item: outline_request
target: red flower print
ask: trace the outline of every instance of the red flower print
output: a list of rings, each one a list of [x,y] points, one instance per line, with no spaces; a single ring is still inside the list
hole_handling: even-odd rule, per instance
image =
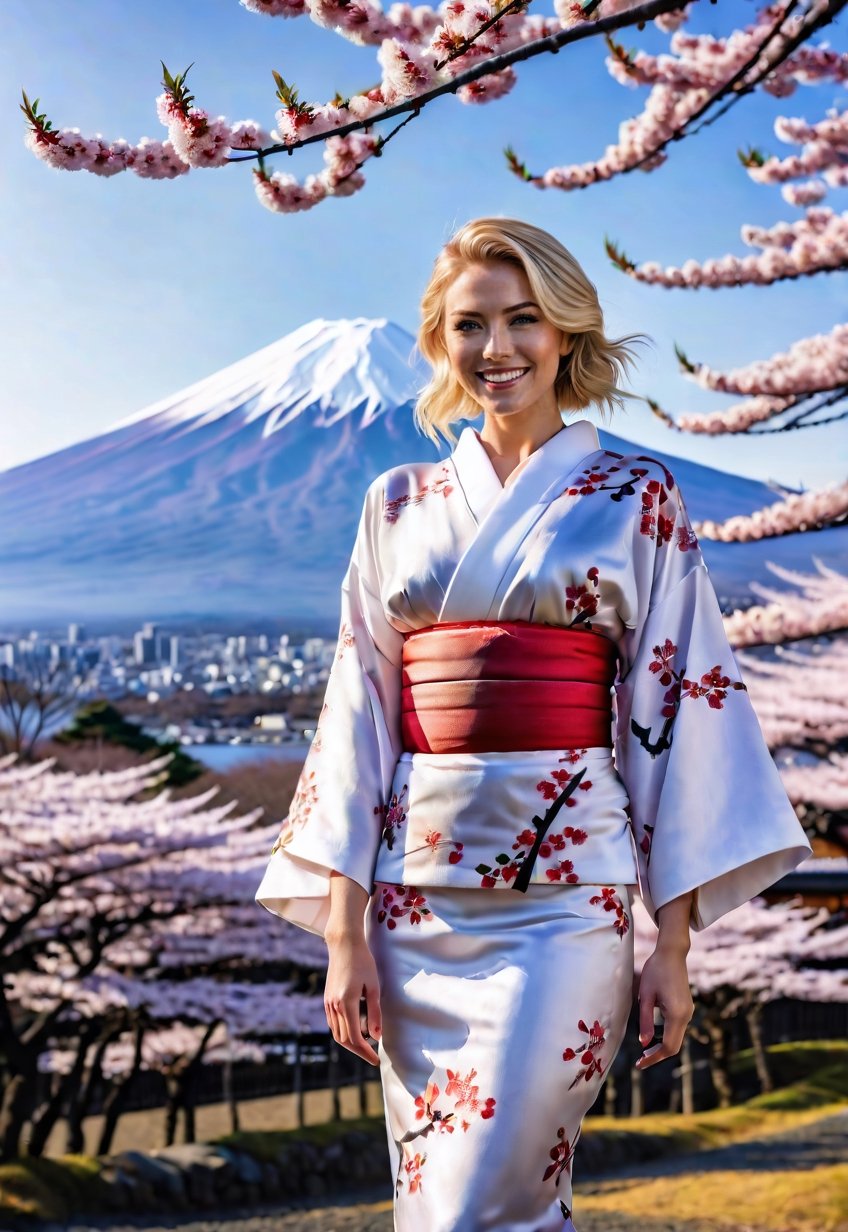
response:
[[[325,702],[322,707],[316,727],[315,733],[310,748],[310,752],[317,753],[321,751],[323,742],[323,731],[322,724],[325,715],[329,710],[329,705]]]
[[[347,622],[343,622],[340,630],[338,643],[337,658],[339,661],[343,657],[344,651],[354,646],[355,642],[354,634],[352,628]]]
[[[404,1166],[407,1176],[408,1187],[409,1193],[413,1193],[421,1189],[421,1169],[427,1157],[426,1154],[417,1153],[405,1161]]]
[[[561,495],[590,495],[599,489],[600,485],[615,471],[620,468],[614,466],[606,470],[590,467],[584,467],[577,482],[577,486],[567,488]]]
[[[566,611],[575,613],[569,627],[573,627],[581,622],[585,622],[587,628],[592,628],[588,618],[598,612],[599,596],[597,592],[599,585],[599,572],[597,567],[593,566],[588,570],[586,575],[588,584],[571,585],[565,587],[566,601],[565,605]]]
[[[415,925],[425,921],[432,921],[433,915],[425,897],[416,887],[386,884],[382,886],[380,908],[377,914],[378,923],[386,923],[388,930],[395,930],[399,919],[408,918],[410,924]]]
[[[464,1108],[467,1116],[478,1112],[482,1119],[490,1119],[494,1114],[496,1100],[490,1097],[484,1100],[479,1097],[479,1087],[471,1084],[478,1073],[474,1068],[464,1077],[448,1068],[446,1071],[448,1076],[448,1081],[445,1088],[445,1096],[454,1098],[455,1108]],[[469,1122],[463,1122],[463,1128],[467,1129]]]
[[[546,869],[546,876],[550,882],[559,882],[564,881],[568,883],[577,883],[580,877],[574,871],[573,861],[566,860],[551,868]]]
[[[451,1111],[439,1106],[440,1088],[435,1079],[429,1081],[424,1092],[415,1098],[415,1122],[425,1122],[407,1131],[397,1143],[403,1157],[397,1175],[396,1188],[399,1192],[403,1184],[403,1172],[411,1179],[408,1190],[411,1194],[421,1188],[421,1169],[427,1155],[412,1154],[409,1144],[421,1138],[437,1133],[453,1133],[458,1123],[464,1134],[470,1131],[475,1116],[487,1121],[495,1115],[496,1098],[491,1097],[481,1098],[478,1085],[473,1082],[478,1073],[473,1067],[464,1077],[460,1071],[446,1070],[447,1078],[442,1095],[443,1100],[454,1102]],[[457,1116],[460,1109],[463,1115]]]
[[[699,543],[694,531],[688,526],[682,525],[677,528],[677,546],[680,551],[692,550],[698,548]]]
[[[658,676],[659,683],[665,686],[660,714],[664,721],[660,734],[654,742],[651,738],[651,727],[640,725],[635,718],[631,718],[631,730],[642,746],[653,757],[671,747],[674,724],[682,699],[706,697],[710,708],[721,710],[729,689],[746,690],[747,686],[741,681],[733,681],[723,673],[719,663],[701,676],[699,682],[687,678],[685,664],[677,671],[672,665],[672,659],[679,648],[667,637],[662,644],[653,646],[654,659],[648,664],[648,670]]]
[[[698,547],[698,541],[692,529],[685,521],[675,529],[675,521],[680,505],[675,506],[669,494],[677,487],[670,471],[659,459],[642,455],[636,456],[636,462],[644,462],[662,471],[663,479],[651,478],[649,466],[630,465],[624,472],[625,456],[609,450],[602,450],[603,458],[616,459],[619,465],[604,463],[584,468],[575,486],[567,488],[563,494],[587,496],[599,491],[608,491],[613,502],[621,503],[625,498],[635,496],[638,488],[640,501],[639,520],[639,531],[661,547],[675,539],[677,548],[682,551],[693,550]],[[620,477],[612,483],[606,483],[615,473]]]
[[[587,832],[577,827],[566,826],[559,833],[550,829],[561,807],[574,804],[573,793],[585,778],[586,766],[574,774],[556,768],[551,771],[552,782],[545,780],[536,785],[541,794],[552,802],[543,817],[535,816],[531,819],[536,830],[526,827],[518,833],[512,847],[513,854],[502,852],[495,856],[492,864],[479,863],[474,870],[481,875],[481,887],[489,889],[500,884],[510,886],[520,892],[526,892],[537,858],[541,855],[544,860],[563,850],[568,842],[580,846],[588,837]],[[556,860],[553,868],[545,870],[549,881],[560,880],[575,882],[579,879],[572,862]]]
[[[384,817],[381,836],[381,843],[384,839],[388,849],[392,851],[396,834],[405,821],[407,815],[402,806],[402,802],[408,790],[408,784],[404,784],[400,795],[393,793],[387,806],[380,805],[374,808],[374,813]]]
[[[714,709],[722,709],[729,688],[736,689],[746,689],[746,685],[740,681],[731,681],[729,677],[722,674],[720,665],[715,665],[710,671],[702,675],[699,684],[684,678],[682,682],[683,696],[690,697],[707,697],[708,705]]]
[[[654,660],[648,666],[650,671],[655,674],[659,673],[659,684],[669,685],[674,677],[670,666],[670,662],[677,650],[677,646],[667,637],[662,646],[658,645],[653,647]]]
[[[623,937],[629,929],[629,919],[621,899],[613,887],[603,887],[601,894],[592,896],[588,901],[593,905],[602,903],[606,911],[615,913],[616,917],[615,925],[618,936]]]
[[[587,1026],[585,1020],[581,1019],[577,1023],[579,1029],[589,1037],[577,1048],[567,1047],[563,1053],[563,1060],[570,1061],[579,1057],[582,1067],[570,1085],[570,1089],[582,1080],[589,1081],[594,1075],[603,1076],[603,1066],[598,1054],[606,1041],[605,1029],[596,1018],[591,1028]]]
[[[555,1175],[555,1185],[559,1185],[559,1179],[562,1172],[570,1169],[576,1138],[573,1143],[569,1143],[564,1127],[560,1127],[557,1131],[559,1143],[552,1148],[549,1153],[550,1157],[553,1162],[549,1164],[543,1176],[543,1182]]]
[[[391,500],[387,499],[384,502],[384,519],[392,524],[397,521],[401,511],[406,506],[420,504],[429,494],[440,494],[447,497],[453,490],[450,480],[450,470],[445,464],[441,469],[440,476],[431,483],[426,485],[415,494],[406,494]]]
[[[448,857],[449,863],[453,865],[457,864],[462,860],[464,844],[456,841],[443,839],[441,833],[430,828],[425,835],[425,842],[422,847],[415,848],[408,850],[406,854],[411,855],[427,847],[435,855],[438,848],[443,847],[451,848]]]
[[[559,758],[558,761],[563,762],[568,762],[572,764],[579,762],[588,751],[585,747],[582,749],[576,749],[568,750],[563,757]]]

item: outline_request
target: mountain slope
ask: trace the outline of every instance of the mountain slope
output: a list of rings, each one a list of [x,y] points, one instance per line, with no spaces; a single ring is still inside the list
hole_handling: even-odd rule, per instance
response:
[[[0,474],[0,616],[7,627],[11,622],[211,619],[270,620],[331,629],[337,618],[339,584],[347,563],[366,487],[375,474],[401,462],[441,456],[415,428],[410,410],[427,370],[410,365],[415,340],[390,321],[358,319],[330,322],[317,319],[271,345],[120,422],[105,433]],[[764,562],[770,558],[792,568],[810,569],[812,552],[836,565],[839,554],[836,530],[744,545],[703,544],[716,587],[725,603],[750,601],[749,580],[775,581]],[[676,474],[693,519],[749,512],[777,498],[768,486],[653,450]],[[602,445],[618,451],[642,451],[630,441],[601,429]]]

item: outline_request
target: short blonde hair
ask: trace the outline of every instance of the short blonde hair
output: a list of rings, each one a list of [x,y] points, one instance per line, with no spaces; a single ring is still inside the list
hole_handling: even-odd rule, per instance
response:
[[[499,217],[487,217],[470,220],[455,233],[439,253],[421,301],[421,322],[417,337],[417,348],[433,369],[432,378],[420,392],[413,411],[417,428],[438,446],[440,433],[453,447],[457,439],[449,425],[459,420],[477,418],[483,407],[468,395],[454,376],[445,344],[444,302],[447,289],[465,266],[472,262],[507,261],[522,267],[545,318],[573,337],[572,351],[563,357],[554,386],[559,410],[579,410],[596,403],[603,419],[605,409],[624,408],[623,399],[637,397],[618,388],[617,382],[634,356],[627,343],[649,339],[647,335],[633,334],[613,341],[604,335],[604,321],[597,290],[573,254],[551,234],[522,220]]]

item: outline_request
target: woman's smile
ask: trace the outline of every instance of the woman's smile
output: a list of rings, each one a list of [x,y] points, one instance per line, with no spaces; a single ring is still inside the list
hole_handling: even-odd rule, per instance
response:
[[[501,371],[497,370],[485,371],[478,373],[480,380],[490,389],[505,387],[512,388],[531,370],[527,367],[521,368],[506,369]]]
[[[565,341],[563,332],[543,315],[524,270],[506,261],[471,262],[456,276],[445,297],[445,349],[456,380],[485,413],[490,413],[496,421],[512,420],[519,437],[518,446],[527,438],[544,438],[561,423],[555,388]]]

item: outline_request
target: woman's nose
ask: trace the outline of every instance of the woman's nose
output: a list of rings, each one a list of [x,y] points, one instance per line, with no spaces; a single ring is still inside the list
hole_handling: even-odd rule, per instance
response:
[[[483,357],[489,359],[493,360],[507,357],[510,353],[511,348],[507,337],[498,333],[491,333],[483,350]]]

